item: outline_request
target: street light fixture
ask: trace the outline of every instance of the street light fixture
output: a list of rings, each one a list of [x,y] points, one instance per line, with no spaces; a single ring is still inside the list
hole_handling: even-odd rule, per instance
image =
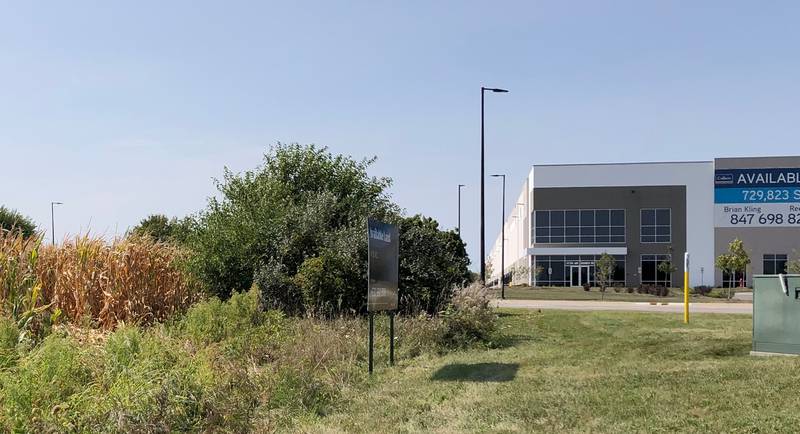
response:
[[[51,226],[52,244],[55,245],[55,240],[54,221],[54,206],[64,204],[61,202],[51,202]]]
[[[485,272],[485,210],[484,177],[485,179],[484,168],[485,155],[484,148],[484,97],[485,91],[490,91],[494,93],[508,93],[508,90],[499,88],[487,88],[482,86],[481,89],[481,171],[480,194],[481,198],[480,225],[480,278],[482,283],[485,283],[486,279]]]
[[[460,237],[461,235],[461,189],[466,186],[463,184],[458,184],[458,233]]]
[[[505,194],[505,182],[506,174],[493,174],[492,177],[502,177],[502,195],[501,218],[501,273],[500,277],[501,287],[501,299],[504,299],[504,270],[504,260],[505,252],[504,247],[505,239],[504,230],[505,226],[504,222]]]

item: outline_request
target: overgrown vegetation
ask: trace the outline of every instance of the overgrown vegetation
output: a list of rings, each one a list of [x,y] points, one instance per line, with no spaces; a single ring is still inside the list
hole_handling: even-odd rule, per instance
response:
[[[259,291],[254,289],[223,302],[215,298],[195,304],[186,314],[172,321],[146,329],[126,325],[109,334],[60,326],[37,347],[21,346],[16,341],[15,327],[0,319],[0,430],[26,432],[71,432],[272,431],[308,417],[325,415],[347,403],[340,399],[344,390],[366,386],[366,320],[361,317],[342,317],[331,320],[289,317],[278,311],[262,311]],[[482,340],[496,333],[494,316],[477,288],[456,296],[456,303],[441,319],[424,316],[397,318],[397,356],[402,364],[421,354],[438,354],[473,343],[482,345]],[[376,361],[388,358],[388,341],[376,339]],[[387,336],[386,321],[378,320],[376,336]]]
[[[478,285],[463,289],[471,279],[464,243],[455,231],[442,230],[435,220],[423,216],[403,217],[386,192],[392,181],[367,175],[372,159],[357,161],[314,146],[278,144],[265,155],[262,166],[238,175],[227,170],[217,185],[220,194],[200,213],[181,219],[155,214],[144,219],[124,237],[110,242],[82,235],[55,245],[42,245],[40,236],[23,228],[24,218],[7,211],[16,221],[0,229],[0,431],[27,432],[239,432],[279,430],[300,419],[327,414],[339,406],[343,390],[365,386],[365,318],[367,266],[366,216],[400,225],[400,316],[398,320],[398,360],[479,346],[489,348],[500,342],[495,313],[490,308],[485,288]],[[378,340],[378,357],[386,357],[388,342]],[[384,322],[378,321],[377,335],[386,335]]]

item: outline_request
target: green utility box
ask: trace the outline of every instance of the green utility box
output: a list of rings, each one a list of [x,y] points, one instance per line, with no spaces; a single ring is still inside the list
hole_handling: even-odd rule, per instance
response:
[[[755,275],[753,283],[753,354],[775,353],[782,354],[800,354],[800,275]]]

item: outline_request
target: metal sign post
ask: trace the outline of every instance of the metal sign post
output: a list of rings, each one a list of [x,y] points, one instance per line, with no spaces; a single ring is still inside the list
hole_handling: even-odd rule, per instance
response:
[[[684,269],[684,323],[689,324],[689,274],[690,256],[688,252],[685,252]]]
[[[397,225],[388,224],[369,218],[367,222],[368,257],[368,285],[367,308],[369,315],[369,373],[373,373],[374,321],[374,312],[389,311],[390,355],[390,365],[394,365],[394,314],[398,306],[399,254],[399,230]]]
[[[373,346],[374,338],[373,334],[374,326],[374,314],[369,312],[369,342],[368,359],[368,363],[369,367],[368,370],[371,375],[373,371]]]

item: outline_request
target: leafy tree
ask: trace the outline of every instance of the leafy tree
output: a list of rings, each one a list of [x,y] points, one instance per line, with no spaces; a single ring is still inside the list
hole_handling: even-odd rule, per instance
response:
[[[787,263],[786,268],[786,272],[794,274],[800,274],[800,258],[796,258],[796,259],[791,260]],[[796,251],[795,254],[796,256]]]
[[[400,300],[400,308],[407,312],[424,311],[430,313],[434,313],[441,309],[451,299],[453,288],[465,286],[472,279],[468,267],[470,262],[466,253],[465,245],[456,231],[443,231],[439,229],[439,224],[432,218],[417,215],[400,220],[400,280],[399,284]]]
[[[7,230],[5,231],[17,230],[21,231],[24,237],[27,238],[33,236],[36,232],[36,226],[32,219],[22,214],[17,211],[0,205],[0,230]]]
[[[610,283],[613,278],[614,271],[616,267],[616,262],[614,257],[606,252],[605,251],[595,263],[595,280],[601,292],[605,292]]]
[[[130,230],[130,234],[136,236],[148,236],[159,242],[172,242],[181,243],[185,241],[191,229],[191,219],[178,220],[177,218],[170,219],[166,216],[162,214],[153,214],[144,219],[136,226]]]
[[[211,294],[226,298],[234,291],[242,291],[256,284],[260,289],[264,306],[296,314],[307,313],[328,316],[344,312],[362,312],[366,307],[367,255],[366,216],[400,225],[400,285],[401,307],[433,312],[449,299],[452,288],[466,283],[470,277],[464,244],[454,231],[442,231],[435,220],[420,216],[401,218],[399,208],[390,199],[386,190],[391,184],[391,179],[371,177],[366,172],[375,159],[356,161],[349,157],[332,154],[324,147],[279,144],[264,156],[263,164],[254,170],[236,174],[226,169],[223,179],[216,182],[220,198],[211,198],[206,209],[195,216],[186,244],[194,254],[190,265]]]
[[[728,253],[721,254],[716,258],[715,263],[716,268],[731,275],[735,275],[737,273],[744,273],[751,262],[743,243],[740,239],[737,238],[729,243]],[[732,296],[730,287],[728,293],[728,299]]]
[[[210,293],[226,298],[234,291],[246,290],[252,285],[256,274],[266,302],[276,307],[299,308],[284,303],[294,303],[295,297],[279,291],[301,291],[305,294],[331,294],[338,290],[318,287],[324,279],[318,276],[324,272],[349,273],[343,284],[350,285],[349,291],[365,292],[366,256],[365,218],[369,215],[388,221],[397,221],[400,209],[391,202],[386,190],[391,184],[391,179],[371,177],[366,172],[375,159],[355,160],[349,157],[331,154],[326,148],[312,145],[284,144],[278,143],[264,157],[262,166],[237,175],[226,168],[223,178],[215,182],[221,197],[209,199],[208,207],[196,216],[194,228],[186,242],[195,253],[192,263],[195,272],[207,285]],[[336,308],[360,309],[360,298],[346,296],[339,291],[344,304]]]
[[[530,266],[525,263],[519,263],[511,268],[511,283],[516,282],[523,277],[527,277],[531,269]],[[538,266],[534,268],[534,273],[537,275],[543,271],[543,267]]]

